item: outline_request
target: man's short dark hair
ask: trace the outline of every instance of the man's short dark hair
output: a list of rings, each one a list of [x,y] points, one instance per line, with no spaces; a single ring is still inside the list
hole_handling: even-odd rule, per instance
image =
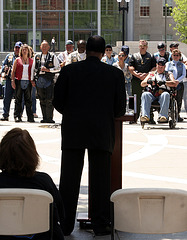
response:
[[[109,44],[108,43],[105,47],[106,50],[108,48],[112,50],[112,46]]]
[[[95,35],[90,37],[89,36],[86,47],[86,51],[87,53],[92,51],[94,52],[103,53],[104,55],[105,51],[105,41],[103,37],[102,39],[102,37],[98,35]]]

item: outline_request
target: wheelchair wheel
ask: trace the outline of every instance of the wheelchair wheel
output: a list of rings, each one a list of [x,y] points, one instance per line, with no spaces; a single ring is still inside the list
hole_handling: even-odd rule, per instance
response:
[[[170,113],[170,117],[171,119],[169,121],[169,126],[171,129],[175,128],[177,120],[178,120],[178,114],[177,101],[173,98],[172,100],[171,98]]]
[[[146,122],[140,122],[142,127],[142,129],[144,129],[145,123]]]

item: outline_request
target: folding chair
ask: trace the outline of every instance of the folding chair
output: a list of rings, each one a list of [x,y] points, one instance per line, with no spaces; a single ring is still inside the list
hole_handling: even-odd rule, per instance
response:
[[[128,232],[132,233],[155,234],[161,234],[181,232],[187,231],[187,191],[173,189],[151,188],[135,188],[133,189],[121,189],[114,192],[111,196],[112,207],[113,211],[111,240],[115,239],[115,235],[116,231]]]
[[[15,235],[19,235],[17,236],[24,235],[35,234],[50,231],[50,239],[52,239],[53,225],[52,218],[53,220],[53,208],[52,204],[53,202],[53,198],[51,194],[47,192],[42,190],[32,189],[13,189],[9,188],[7,189],[0,189],[0,235],[6,235],[10,236]]]

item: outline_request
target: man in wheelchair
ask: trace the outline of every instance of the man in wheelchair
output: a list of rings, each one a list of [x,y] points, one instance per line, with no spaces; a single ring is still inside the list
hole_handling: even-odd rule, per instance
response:
[[[165,69],[166,60],[162,57],[160,57],[157,62],[156,67],[156,71],[152,72],[150,72],[146,78],[141,82],[141,86],[145,88],[145,90],[142,94],[141,99],[141,105],[142,113],[140,119],[141,123],[145,123],[149,122],[150,118],[150,113],[151,105],[153,101],[158,100],[158,101],[160,105],[160,109],[158,121],[160,123],[167,123],[168,121],[168,111],[170,103],[170,87],[175,87],[177,86],[179,82],[175,80],[172,73],[170,72],[166,72]]]

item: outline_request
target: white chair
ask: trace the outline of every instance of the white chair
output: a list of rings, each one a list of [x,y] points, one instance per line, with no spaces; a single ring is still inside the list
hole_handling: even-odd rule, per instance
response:
[[[115,234],[116,230],[124,232],[150,234],[158,234],[171,233],[182,232],[187,231],[187,191],[173,189],[151,188],[135,188],[133,189],[121,189],[114,192],[111,196],[111,200],[113,207],[113,211],[112,230],[111,239],[115,239]]]
[[[52,208],[53,198],[51,194],[47,192],[42,190],[32,189],[10,189],[0,189],[0,235],[24,235],[40,233],[45,232],[50,230],[51,234],[51,240],[52,238]]]

